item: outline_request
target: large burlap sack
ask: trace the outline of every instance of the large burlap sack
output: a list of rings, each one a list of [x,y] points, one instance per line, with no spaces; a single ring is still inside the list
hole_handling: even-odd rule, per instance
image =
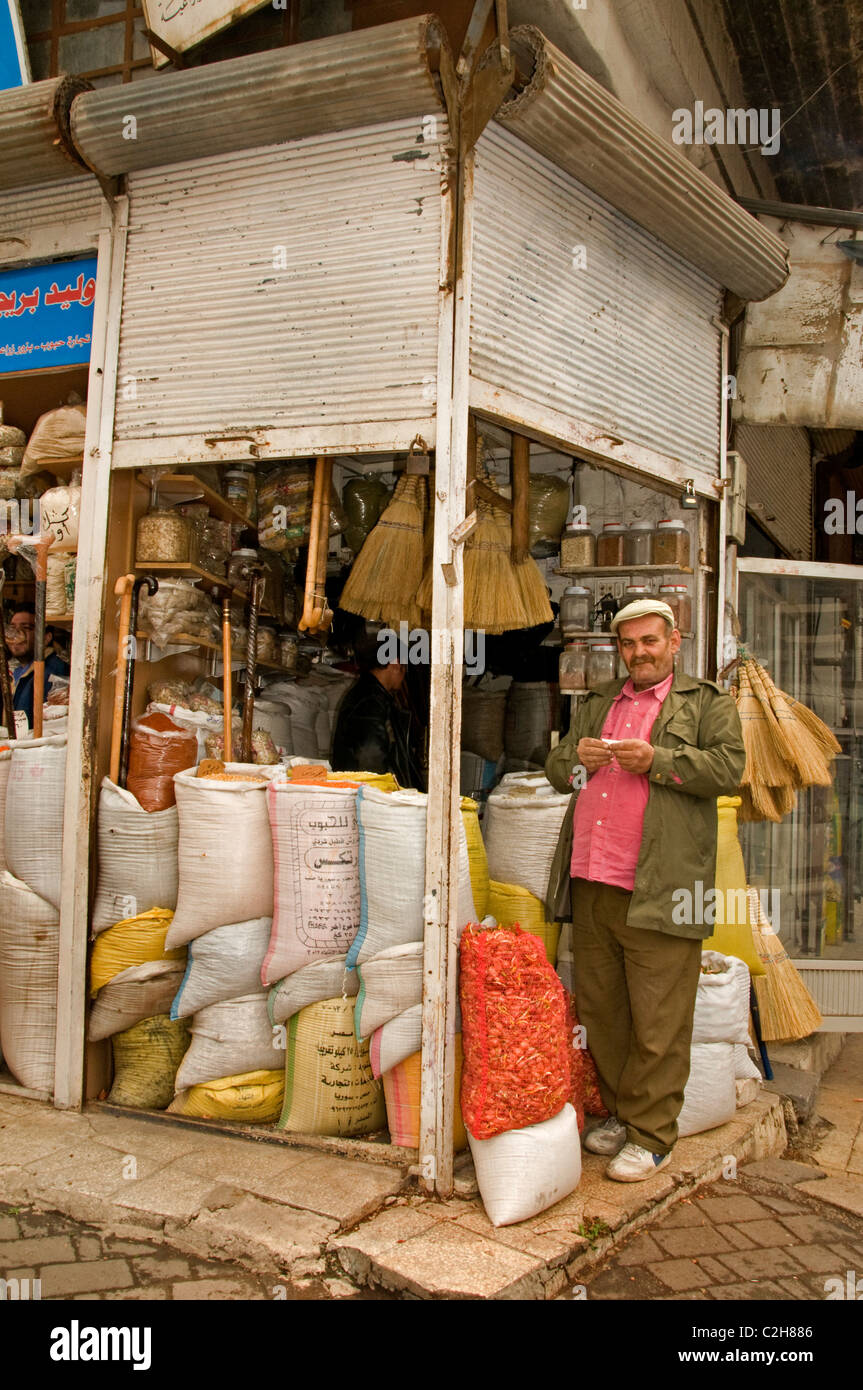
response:
[[[273,915],[273,850],[266,804],[266,781],[222,781],[196,777],[193,772],[180,772],[174,779],[179,822],[178,864],[179,876],[177,907],[167,943],[173,948],[222,925]],[[228,763],[227,770],[267,777],[270,769]],[[238,1069],[230,1067],[222,1076]]]
[[[127,787],[146,812],[157,812],[165,810],[174,805],[175,797],[174,779],[177,773],[196,766],[198,752],[197,733],[182,727],[163,713],[156,711],[132,722]]]
[[[248,1123],[274,1123],[278,1118],[283,1105],[285,1084],[283,1069],[254,1072],[221,1078],[178,1092],[168,1107],[169,1112],[183,1115]]]
[[[402,790],[386,793],[364,786],[358,790],[357,804],[360,850],[361,913],[359,930],[347,954],[348,967],[369,959],[392,947],[422,940],[424,923],[424,892],[427,795],[414,790]],[[464,822],[460,819],[460,865],[457,906],[459,931],[469,922],[477,920],[471,885],[467,843]]]
[[[507,676],[488,681],[484,687],[464,686],[462,694],[462,722],[461,745],[465,751],[476,755],[486,761],[497,762],[504,753],[504,732],[508,692],[511,682]]]
[[[358,966],[360,985],[355,1007],[355,1029],[358,1039],[368,1039],[374,1031],[422,1001],[423,967],[423,942],[415,942],[391,948]]]
[[[347,970],[344,956],[333,956],[304,967],[279,981],[270,989],[268,999],[269,1016],[272,1024],[283,1023],[309,1004],[336,997],[340,995],[345,998],[355,997],[359,988],[359,976],[357,970]]]
[[[171,1018],[187,1017],[210,1005],[244,995],[259,994],[261,984],[261,967],[270,937],[271,919],[264,917],[216,928],[196,938],[189,944],[186,970],[170,1008]]]
[[[388,1127],[392,1144],[414,1149],[418,1149],[420,1136],[421,1091],[421,1052],[417,1051],[384,1074],[383,1083]],[[466,1149],[468,1140],[458,1102],[454,1116],[453,1137],[454,1151]],[[461,1039],[458,1034],[455,1040],[456,1047],[455,1070],[455,1095],[459,1098],[463,1057]]]
[[[66,735],[60,734],[39,739],[14,742],[6,794],[5,843],[7,864],[11,873],[59,911],[63,829],[63,811],[66,753]]]
[[[684,1094],[683,1106],[678,1118],[678,1129],[680,1138],[720,1126],[734,1118],[736,1108],[735,1065],[734,1045],[730,1043],[693,1044],[691,1049],[690,1071]]]
[[[167,960],[157,960],[130,967],[116,975],[99,992],[90,1011],[88,1035],[90,1041],[98,1041],[130,1028],[145,1018],[168,1013],[183,975],[183,962]]]
[[[285,1078],[285,1103],[278,1127],[292,1132],[336,1136],[358,1136],[382,1129],[385,1123],[385,1105],[381,1084],[372,1076],[368,1045],[358,1043],[354,1034],[351,1000],[337,998],[309,1005],[291,1018],[287,1026],[287,1048]]]
[[[489,880],[488,913],[499,925],[509,927],[517,925],[542,941],[549,963],[556,967],[557,961],[557,951],[561,930],[560,922],[547,922],[545,904],[528,890],[517,885]]]
[[[176,1073],[184,1053],[189,1044],[188,1026],[184,1020],[173,1021],[165,1014],[148,1018],[113,1037],[114,1081],[107,1098],[112,1104],[145,1109],[166,1109],[174,1094]]]
[[[100,791],[97,828],[98,862],[97,886],[92,921],[92,931],[95,936],[120,920],[154,908],[171,909],[176,908],[178,883],[178,818],[176,806],[155,812],[146,812],[131,792],[118,786],[106,777]]]
[[[56,909],[5,870],[0,877],[0,1049],[11,1073],[21,1085],[39,1091],[53,1091],[59,947],[59,915]]]
[[[10,747],[5,747],[0,750],[0,873],[5,872],[8,866],[6,858],[5,841],[5,827],[7,787],[11,766],[12,751]]]
[[[563,818],[570,803],[570,795],[557,793],[545,779],[535,782],[529,780],[504,782],[490,794],[487,802],[483,829],[490,878],[502,883],[516,884],[527,889],[539,899],[544,900]]]
[[[581,1177],[581,1153],[576,1113],[568,1102],[559,1113],[543,1122],[505,1132],[486,1140],[477,1140],[468,1132],[469,1141],[481,1197],[491,1224],[498,1227],[524,1221],[548,1209],[575,1190]]]
[[[749,1042],[750,977],[748,966],[740,959],[713,951],[702,951],[702,972],[699,977],[694,1014],[692,1042],[696,1044],[721,1043],[736,1043],[746,1047]]]
[[[119,922],[99,935],[92,949],[90,965],[91,997],[95,995],[114,977],[133,966],[156,960],[186,961],[186,947],[170,950],[166,949],[166,937],[173,915],[168,909],[153,909],[148,912]]]
[[[263,967],[262,982],[268,985],[317,960],[348,952],[360,923],[359,842],[357,824],[357,788],[324,784],[315,785],[273,780],[268,786],[266,800],[273,845],[274,875],[272,934]]]
[[[248,1072],[275,1069],[284,1060],[284,1051],[278,1032],[271,1026],[267,1011],[267,994],[260,992],[222,1001],[204,1008],[195,1014],[190,1027],[192,1040],[177,1076],[176,1091],[216,1079]]]

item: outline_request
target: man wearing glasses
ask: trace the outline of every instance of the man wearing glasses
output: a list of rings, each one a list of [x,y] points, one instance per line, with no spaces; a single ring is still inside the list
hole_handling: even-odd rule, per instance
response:
[[[16,711],[22,711],[26,714],[29,728],[33,729],[33,715],[35,623],[35,608],[33,604],[24,602],[19,604],[6,626],[6,644],[11,660],[18,663],[11,672],[13,684],[13,706]],[[45,693],[47,698],[49,687],[49,678],[53,675],[68,677],[70,666],[56,653],[52,652],[45,657]],[[45,639],[47,648],[53,638],[53,631],[46,627]]]

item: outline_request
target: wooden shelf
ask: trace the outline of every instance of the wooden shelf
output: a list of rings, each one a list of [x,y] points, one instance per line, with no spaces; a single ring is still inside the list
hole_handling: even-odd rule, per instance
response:
[[[56,615],[46,614],[45,619],[46,626],[67,626],[71,628],[73,623],[73,619],[71,615]]]
[[[212,515],[219,519],[247,529],[256,529],[256,523],[251,522],[240,511],[233,507],[217,492],[191,474],[173,473],[160,477],[156,484],[156,493],[159,501],[174,499],[177,503],[199,501],[206,503]],[[149,491],[151,486],[148,480],[138,474],[137,482]]]
[[[198,638],[187,634],[182,633],[173,635],[168,645],[197,646],[217,653],[221,656],[223,650],[221,642],[217,642]],[[291,676],[296,676],[296,671],[279,664],[258,658],[257,666],[263,668]],[[152,636],[144,632],[136,632],[136,640],[151,642],[155,645],[159,645]],[[242,661],[236,652],[232,652],[232,666],[235,661]],[[240,669],[245,669],[245,665],[241,663]]]
[[[246,601],[248,597],[247,591],[240,587],[228,584],[227,579],[212,574],[193,562],[153,562],[135,563],[135,572],[140,575],[153,574],[156,578],[160,576],[171,577],[191,577],[199,580],[203,589],[209,593],[215,590],[230,591],[233,597]]]
[[[581,641],[591,639],[598,641],[612,642],[616,640],[615,633],[605,632],[598,632],[594,630],[579,630],[571,633],[569,637],[563,639],[562,644],[564,648],[572,641]],[[682,639],[691,638],[695,636],[694,632],[681,630],[680,634]],[[548,645],[559,645],[556,643]]]
[[[598,567],[597,566],[558,568],[554,569],[555,574],[566,576],[591,575],[598,576],[623,578],[627,575],[639,573],[656,575],[665,574],[675,574],[692,575],[695,571],[690,567],[671,565],[654,565],[631,565]]]

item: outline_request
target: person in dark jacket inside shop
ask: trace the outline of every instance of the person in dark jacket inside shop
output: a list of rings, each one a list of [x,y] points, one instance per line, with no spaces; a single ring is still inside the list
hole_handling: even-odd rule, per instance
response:
[[[34,685],[35,616],[35,606],[27,601],[19,604],[5,625],[6,644],[10,659],[10,665],[13,687],[13,708],[26,714],[29,729],[33,729],[34,717],[33,703]],[[68,677],[70,672],[69,664],[53,651],[48,652],[54,636],[50,627],[45,630],[45,699],[50,695],[50,677],[54,675]]]
[[[353,643],[361,675],[342,701],[337,718],[332,751],[332,764],[338,771],[367,771],[393,774],[402,787],[420,786],[419,773],[411,746],[410,732],[411,714],[399,705],[396,698],[404,683],[407,669],[405,661],[385,660],[387,653],[378,633],[364,633]]]

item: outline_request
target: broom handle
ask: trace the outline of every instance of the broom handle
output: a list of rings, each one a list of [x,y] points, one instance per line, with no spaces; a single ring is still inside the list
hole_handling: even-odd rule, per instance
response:
[[[512,528],[511,557],[514,564],[519,565],[525,563],[529,557],[529,493],[530,471],[530,442],[526,437],[513,433],[512,438],[511,464],[512,468]]]
[[[765,1043],[762,1038],[760,1011],[754,984],[750,977],[750,1011],[754,1030],[765,1073],[765,1080],[770,1081],[774,1080],[774,1075]]]

